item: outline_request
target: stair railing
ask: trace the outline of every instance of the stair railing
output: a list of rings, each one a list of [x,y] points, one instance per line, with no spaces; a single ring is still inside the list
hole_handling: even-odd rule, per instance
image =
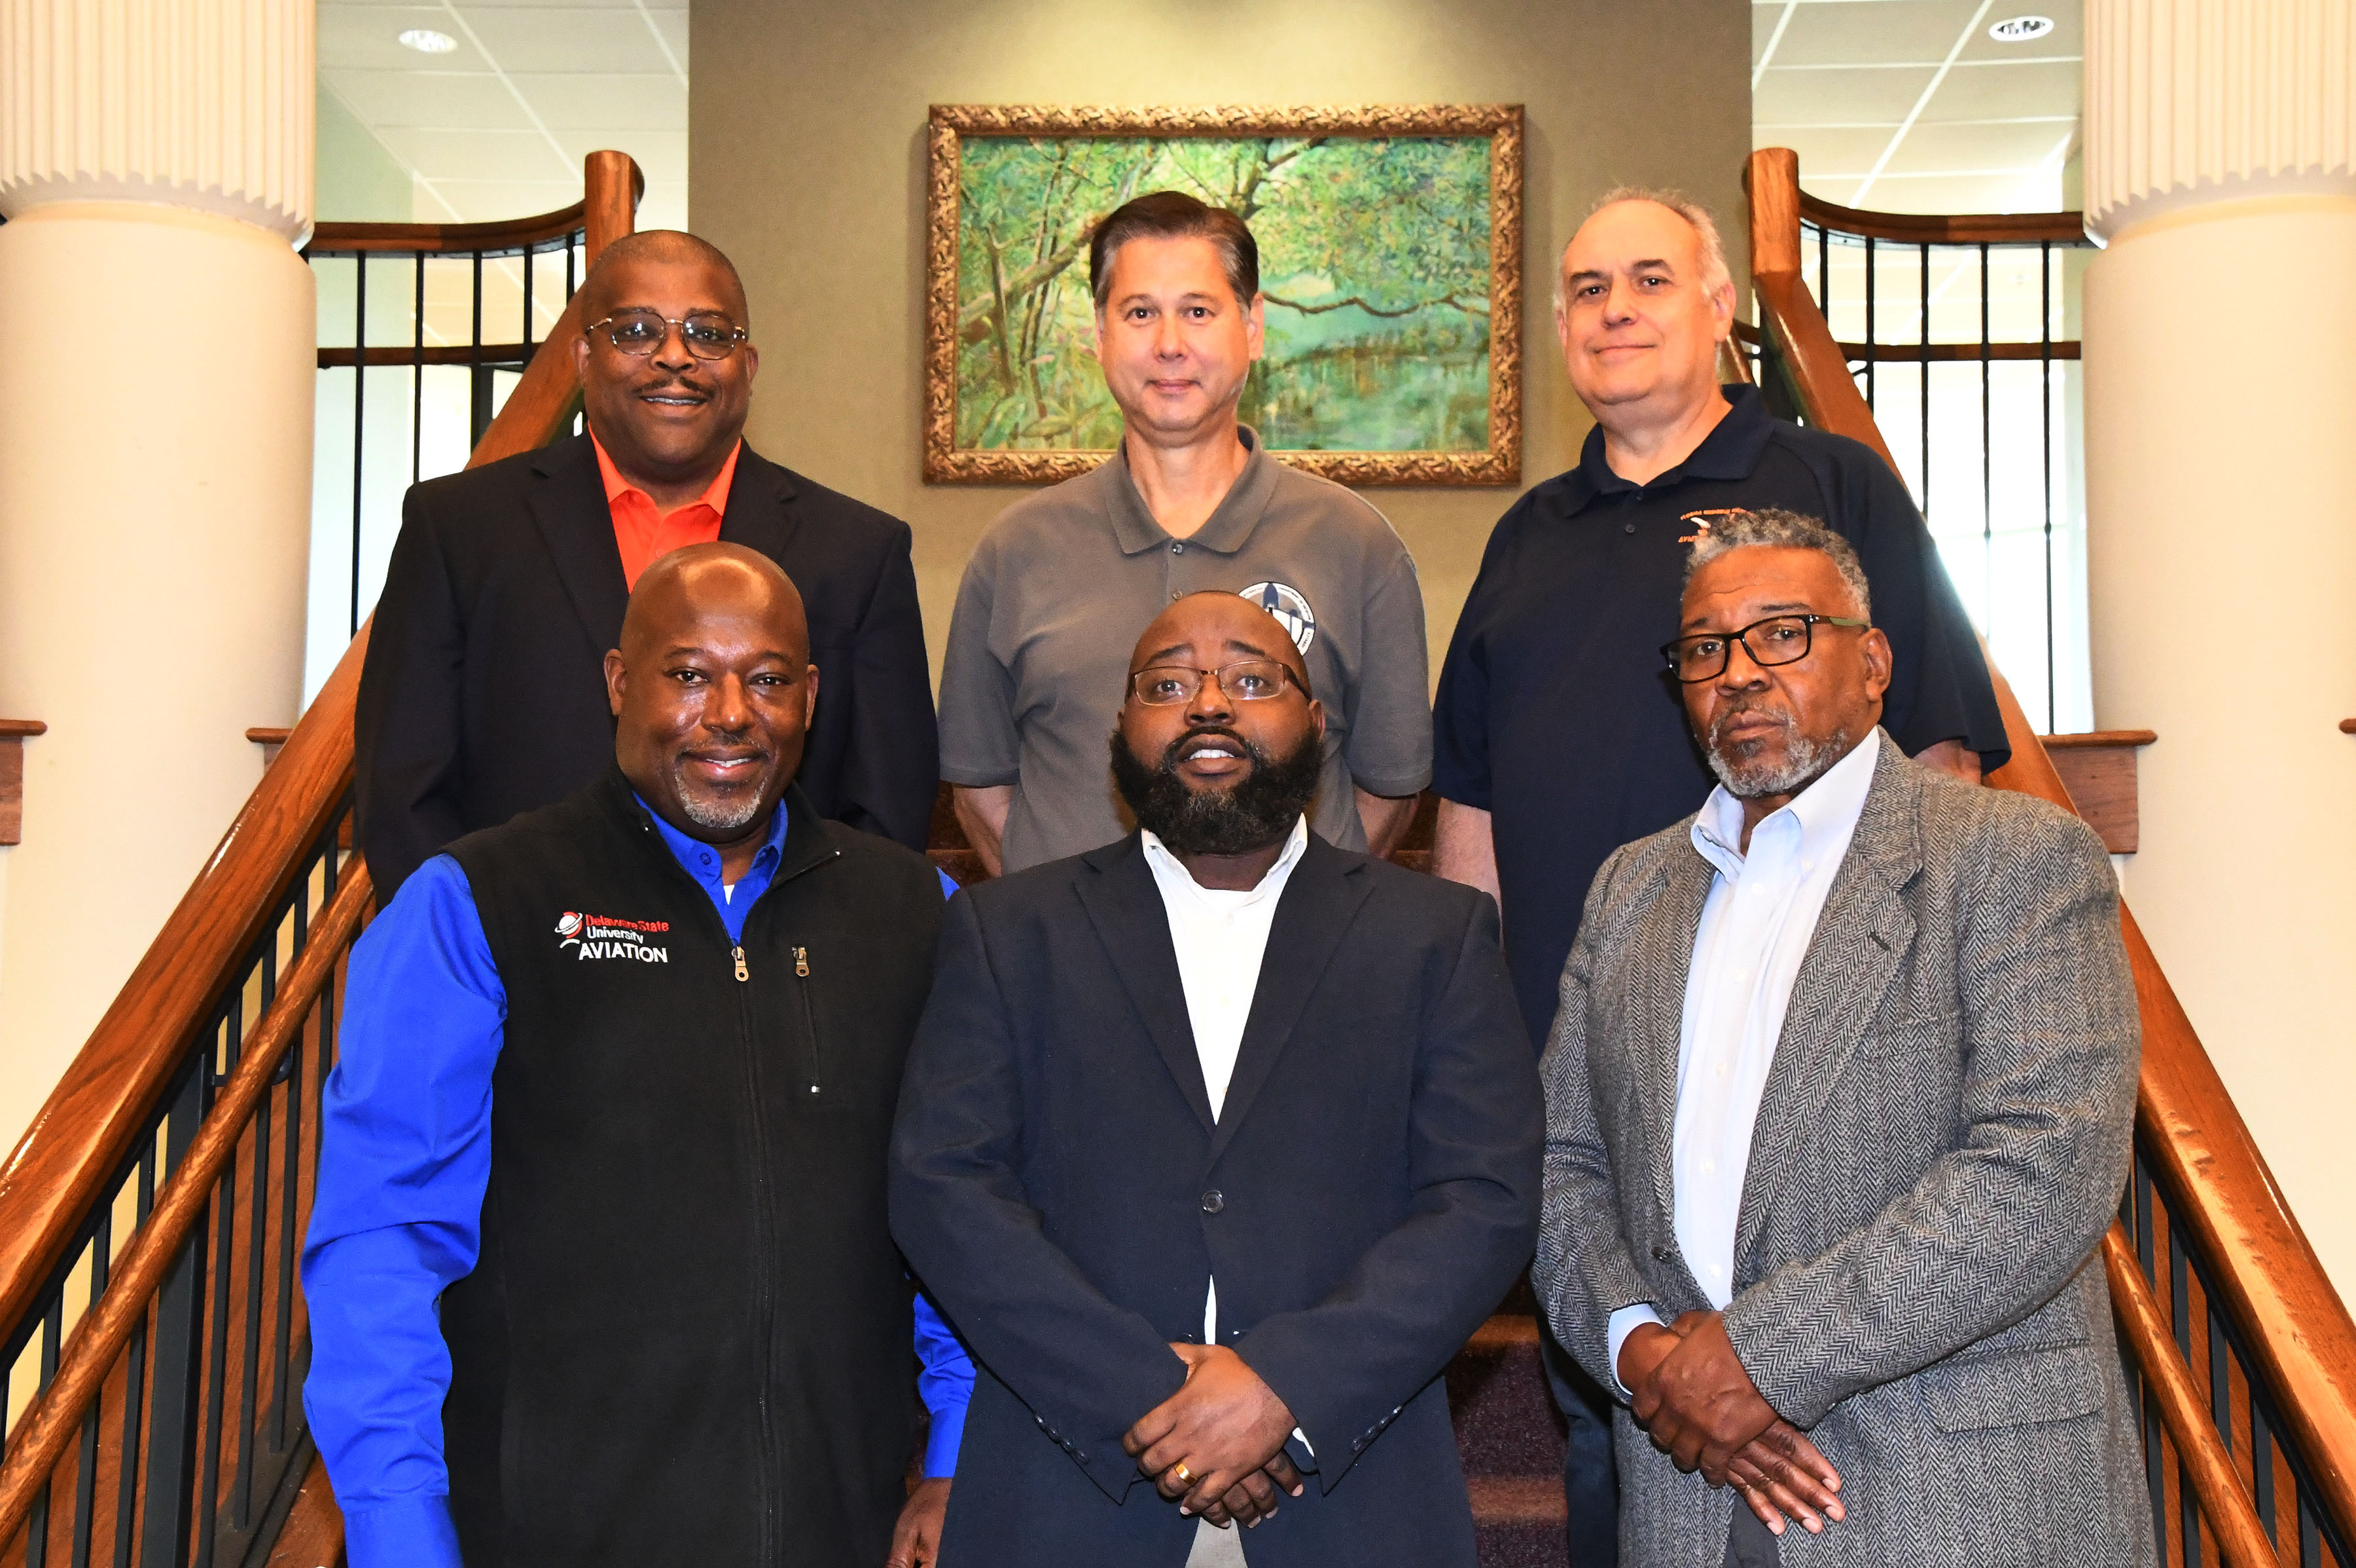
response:
[[[327,1563],[340,1541],[340,1519],[316,1477],[298,1394],[309,1351],[296,1261],[316,1175],[320,1096],[332,1064],[346,957],[366,919],[373,891],[362,857],[350,849],[354,703],[368,633],[365,625],[5,1166],[0,1168],[0,1330],[7,1391],[5,1459],[0,1457],[0,1558],[26,1563],[111,1562],[150,1568],[234,1568],[284,1527]],[[581,328],[579,303],[571,300],[475,449],[469,467],[538,447],[568,426],[579,402],[570,342]],[[626,154],[598,151],[585,160],[585,260],[630,230],[643,177]],[[562,213],[517,225],[417,226],[412,250],[487,249],[502,232],[567,219]],[[398,250],[402,235],[380,228],[369,242]]]
[[[2103,1250],[2124,1343],[2142,1405],[2147,1477],[2163,1563],[2248,1564],[2356,1564],[2356,1325],[2323,1270],[2131,914],[2122,906],[2122,922],[2138,993],[2143,1047],[2132,1177]],[[1809,424],[1862,441],[1889,461],[1889,446],[1804,278],[1796,154],[1762,148],[1748,164],[1754,296],[1781,371]],[[2076,809],[2002,673],[1989,666],[2013,755],[1987,781]],[[2037,216],[1968,220],[2038,226]]]

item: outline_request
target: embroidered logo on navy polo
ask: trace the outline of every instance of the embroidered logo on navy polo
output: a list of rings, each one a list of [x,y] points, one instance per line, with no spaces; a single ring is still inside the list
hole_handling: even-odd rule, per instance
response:
[[[668,921],[641,921],[565,910],[559,918],[553,929],[560,937],[559,950],[573,946],[579,961],[616,959],[643,962],[668,963],[667,947],[648,941],[648,936],[669,932]]]
[[[1316,636],[1317,623],[1312,608],[1303,594],[1291,585],[1277,582],[1261,582],[1240,590],[1240,596],[1259,606],[1276,618],[1294,642],[1298,650],[1305,657]]]

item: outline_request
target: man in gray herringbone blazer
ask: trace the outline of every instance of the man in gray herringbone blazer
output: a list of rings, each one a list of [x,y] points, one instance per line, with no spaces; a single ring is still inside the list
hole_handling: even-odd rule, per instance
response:
[[[1534,1277],[1559,1340],[1625,1402],[1617,1419],[1623,1561],[1638,1568],[1734,1564],[2142,1565],[2153,1558],[2136,1422],[2123,1380],[2098,1246],[2126,1175],[2140,1041],[2113,877],[2095,835],[2043,801],[1943,779],[1914,765],[1876,727],[1890,662],[1855,556],[1837,535],[1786,513],[1719,519],[1696,547],[1670,665],[1721,787],[1695,818],[1615,852],[1591,886],[1543,1066],[1549,1118],[1544,1224]]]

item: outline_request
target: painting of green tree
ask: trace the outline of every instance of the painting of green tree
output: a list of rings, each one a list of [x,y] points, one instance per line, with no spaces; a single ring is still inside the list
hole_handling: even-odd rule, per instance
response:
[[[1489,141],[1484,137],[1177,137],[1173,139],[976,136],[964,140],[959,168],[957,446],[968,450],[1106,450],[1117,446],[1121,424],[1094,357],[1086,235],[1093,222],[1128,199],[1158,189],[1179,189],[1244,216],[1259,247],[1267,352],[1252,372],[1240,412],[1271,450],[1397,453],[1484,450],[1489,443],[1491,235]]]

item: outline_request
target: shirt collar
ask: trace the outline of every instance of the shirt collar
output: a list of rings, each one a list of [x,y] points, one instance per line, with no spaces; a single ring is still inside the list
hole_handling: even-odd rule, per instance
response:
[[[634,791],[633,796],[680,865],[701,884],[713,888],[723,885],[719,852],[714,846],[690,837],[672,825]],[[768,834],[754,858],[753,873],[774,871],[782,855],[782,846],[787,833],[788,814],[786,800],[781,797],[775,808]]]
[[[1845,846],[1862,813],[1881,750],[1880,733],[1878,728],[1783,807],[1762,821],[1752,831],[1751,844],[1757,845],[1760,833],[1784,818],[1799,826],[1795,863],[1812,865],[1827,851]],[[1721,784],[1715,788],[1691,825],[1690,835],[1696,850],[1729,877],[1739,877],[1745,862],[1742,844],[1742,802]]]
[[[1182,886],[1205,901],[1223,900],[1222,907],[1229,909],[1250,905],[1280,893],[1305,850],[1308,835],[1305,816],[1297,819],[1280,856],[1256,886],[1248,890],[1211,889],[1203,887],[1151,830],[1140,830],[1145,854],[1159,884],[1165,887]]]
[[[744,447],[740,435],[716,476],[701,497],[660,515],[669,516],[698,505],[709,506],[715,516],[724,517],[736,466]],[[646,491],[623,478],[593,430],[590,436],[609,506],[626,495],[636,495],[649,507],[660,512]]]
[[[1184,542],[1224,554],[1233,554],[1246,545],[1267,507],[1279,477],[1274,460],[1267,456],[1253,427],[1239,424],[1237,431],[1248,454],[1244,467],[1212,515]],[[1126,457],[1125,441],[1104,467],[1109,481],[1108,506],[1119,547],[1126,556],[1171,544],[1173,537],[1158,524],[1136,485]]]
[[[1763,453],[1774,422],[1766,412],[1756,386],[1730,383],[1720,388],[1730,405],[1728,412],[1685,460],[1641,487],[1612,471],[1604,456],[1604,432],[1600,424],[1590,428],[1578,466],[1563,476],[1567,515],[1575,515],[1601,495],[1643,490],[1656,490],[1691,479],[1739,480],[1750,478]]]

